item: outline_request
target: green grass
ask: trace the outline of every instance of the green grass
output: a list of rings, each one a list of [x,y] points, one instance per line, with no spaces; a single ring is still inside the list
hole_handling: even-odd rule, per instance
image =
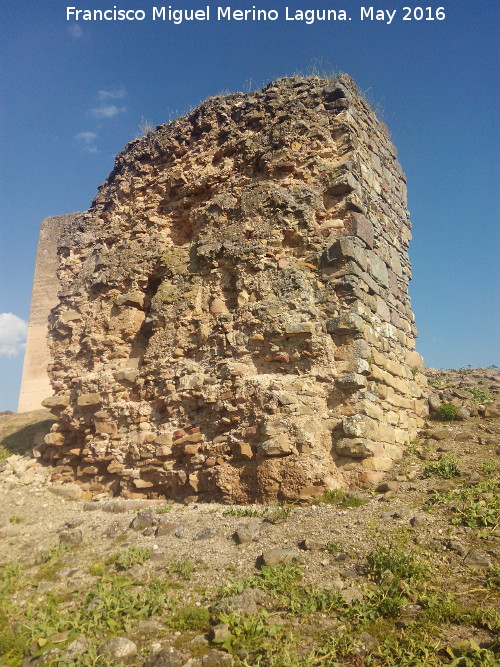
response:
[[[98,657],[98,647],[110,636],[125,635],[134,638],[134,629],[141,620],[154,617],[161,621],[167,631],[179,632],[178,641],[187,648],[193,633],[204,633],[210,628],[211,616],[228,626],[229,635],[211,645],[235,655],[235,665],[253,667],[384,667],[413,667],[454,665],[458,667],[482,665],[493,667],[497,645],[482,649],[469,640],[458,647],[447,642],[448,625],[482,628],[494,634],[499,632],[499,613],[490,605],[464,605],[436,585],[432,563],[410,539],[411,533],[403,530],[386,534],[374,534],[375,543],[365,562],[365,587],[360,598],[350,602],[339,592],[308,583],[300,565],[296,563],[265,567],[248,578],[231,582],[218,592],[218,601],[251,587],[266,592],[265,608],[255,614],[243,615],[185,602],[183,595],[176,593],[172,577],[190,576],[197,564],[187,557],[168,561],[169,577],[138,585],[122,572],[113,571],[99,576],[91,589],[62,596],[50,595],[29,599],[23,607],[12,603],[24,585],[22,571],[18,565],[0,565],[0,664],[19,666],[29,647],[34,645],[47,667],[104,667],[112,664],[110,656]],[[76,636],[85,636],[91,642],[86,653],[73,662],[63,657],[65,649]],[[359,634],[367,632],[378,640],[378,647],[361,661],[359,655]],[[403,628],[397,626],[404,608],[408,604],[418,605],[419,614]],[[484,576],[484,584],[493,596],[498,586],[498,568],[491,568]],[[340,543],[332,543],[332,551],[337,552]],[[325,582],[332,573],[325,568]]]
[[[98,563],[91,565],[88,569],[89,573],[93,576],[102,576],[105,572],[106,569],[104,564],[102,563]]]
[[[230,581],[219,593],[220,598],[238,594],[246,588],[256,588],[266,592],[273,598],[279,609],[285,610],[296,615],[304,615],[314,611],[322,611],[333,607],[339,600],[339,594],[335,591],[323,590],[311,585],[302,585],[303,572],[297,563],[281,564],[274,566],[263,566],[258,573],[242,581]]]
[[[222,512],[222,516],[239,517],[264,517],[267,522],[274,523],[280,523],[287,520],[293,509],[293,505],[282,503],[278,505],[266,507],[262,509],[259,509],[251,507],[232,507],[227,509]]]
[[[305,584],[301,568],[296,564],[265,567],[257,574],[243,581],[232,582],[220,592],[222,598],[240,592],[248,587],[263,589],[273,600],[273,608],[289,619],[300,618],[300,623],[279,625],[265,612],[245,618],[236,614],[219,614],[219,620],[229,625],[230,637],[220,640],[220,646],[230,652],[246,655],[245,665],[259,665],[267,667],[311,667],[321,665],[333,667],[356,665],[421,667],[425,665],[441,666],[463,657],[472,662],[456,662],[456,667],[463,665],[494,665],[495,645],[481,649],[472,643],[468,644],[463,656],[455,655],[453,648],[447,645],[447,626],[455,623],[487,629],[493,634],[498,632],[498,613],[492,608],[460,605],[453,597],[438,589],[428,593],[433,571],[432,564],[420,552],[403,531],[379,537],[379,542],[367,557],[366,572],[373,582],[360,599],[349,602],[339,593]],[[361,632],[368,632],[378,640],[378,648],[360,663],[357,638]],[[420,610],[418,617],[403,628],[397,625],[403,609],[407,604],[417,604]],[[328,631],[328,618],[341,623],[341,630],[333,633]]]
[[[490,606],[483,605],[475,606],[468,606],[460,603],[453,595],[441,590],[437,589],[432,592],[423,591],[418,600],[425,613],[425,618],[427,622],[435,624],[469,624],[489,630],[496,634],[500,633],[500,614],[498,610]]]
[[[2,563],[0,566],[0,658],[14,660],[18,657],[22,657],[26,648],[26,634],[18,625],[14,623],[11,616],[12,610],[11,598],[14,594],[22,585],[21,569],[19,565],[15,563]],[[12,663],[6,662],[7,665]]]
[[[167,612],[171,607],[169,592],[169,582],[156,579],[144,586],[135,586],[133,582],[121,575],[104,575],[88,594],[73,595],[69,600],[48,593],[42,600],[29,602],[23,610],[7,619],[7,628],[0,636],[0,659],[9,660],[6,664],[19,665],[20,659],[33,644],[38,647],[34,656],[41,656],[55,648],[64,648],[77,636],[84,636],[97,642],[94,646],[94,651],[98,643],[102,643],[102,637],[129,633],[134,624],[149,617]],[[56,662],[47,664],[73,664]]]
[[[175,621],[177,629],[202,629],[208,626],[208,611],[185,607],[178,609],[172,595],[173,585],[170,578],[154,579],[146,584],[139,585],[120,572],[104,573],[104,566],[98,564],[92,567],[92,573],[99,578],[89,590],[81,590],[70,594],[48,594],[38,597],[30,595],[22,606],[17,604],[15,596],[27,583],[18,564],[0,564],[0,665],[19,666],[31,646],[35,657],[44,657],[44,665],[79,667],[94,665],[106,666],[112,664],[109,656],[99,657],[97,650],[107,636],[127,635],[139,621],[154,616],[164,616]],[[115,555],[112,564],[126,570],[149,557],[149,551],[135,547]],[[61,657],[61,653],[76,636],[85,636],[91,643],[85,655],[74,661]],[[57,545],[46,552],[40,565],[40,573],[59,565],[61,556],[68,550]],[[185,572],[186,565],[183,561],[180,571]],[[51,657],[55,649],[57,657]]]
[[[127,578],[121,575],[104,576],[86,597],[81,610],[71,622],[73,627],[77,626],[80,632],[92,635],[113,631],[113,633],[126,632],[130,630],[132,620],[141,620],[163,612],[170,606],[169,587],[169,582],[165,580],[155,579],[145,585],[136,586]]]
[[[273,593],[284,593],[294,587],[296,583],[302,579],[302,571],[296,563],[290,564],[282,564],[275,566],[263,566],[259,572],[252,576],[242,581],[230,580],[228,584],[221,589],[220,597],[225,597],[235,595],[240,593],[246,588],[256,588]]]

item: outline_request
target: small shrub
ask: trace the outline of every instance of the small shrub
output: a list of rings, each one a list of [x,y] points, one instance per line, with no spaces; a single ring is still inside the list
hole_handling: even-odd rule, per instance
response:
[[[222,516],[245,517],[254,517],[261,516],[261,511],[250,507],[232,507],[222,512]]]
[[[470,639],[463,642],[464,646],[459,649],[455,647],[446,649],[447,654],[454,659],[448,665],[448,667],[475,667],[479,665],[482,667],[497,667],[498,663],[497,658],[493,652],[488,649],[482,649],[474,640]]]
[[[9,522],[13,524],[19,524],[23,522],[24,520],[24,518],[18,515],[14,515],[10,517]]]
[[[69,551],[69,545],[63,544],[57,544],[49,549],[46,553],[41,556],[41,562],[45,564],[52,563],[60,560],[61,556]]]
[[[355,507],[366,504],[366,500],[356,495],[350,495],[339,489],[330,489],[325,491],[322,497],[312,502],[312,504],[316,504],[323,503],[332,505],[336,505],[340,508]]]
[[[499,497],[490,502],[484,500],[480,500],[476,502],[472,502],[464,506],[455,508],[455,515],[452,520],[452,523],[472,527],[479,527],[496,526],[500,519],[500,506]]]
[[[219,640],[213,640],[223,649],[234,654],[241,650],[245,650],[265,656],[268,651],[270,652],[276,640],[277,636],[283,632],[281,627],[268,622],[269,615],[265,612],[252,615],[240,615],[235,613],[227,614],[221,614],[220,621],[229,625],[230,637]]]
[[[104,576],[87,596],[79,613],[68,616],[65,620],[68,625],[77,629],[79,634],[97,635],[103,632],[127,632],[132,620],[141,620],[163,613],[170,604],[168,593],[168,582],[156,579],[143,586],[134,586],[132,582],[120,574],[108,577]]]
[[[500,565],[492,565],[487,571],[485,576],[486,580],[486,586],[490,588],[495,588],[500,590]]]
[[[138,133],[136,136],[137,138],[141,138],[146,136],[155,130],[155,126],[148,120],[143,117],[142,116],[140,122],[138,126]]]
[[[429,569],[427,564],[421,559],[416,551],[411,549],[403,537],[394,535],[384,544],[380,545],[371,553],[367,557],[370,574],[379,582],[388,570],[396,580],[405,580],[411,583],[418,581],[427,574]]]
[[[350,496],[346,496],[339,505],[340,508],[348,508],[348,507],[352,508],[361,506],[367,503],[366,499],[356,495],[352,495]]]
[[[481,463],[481,473],[485,476],[494,476],[497,472],[499,467],[497,462],[491,459],[487,459]]]
[[[291,505],[281,504],[278,507],[268,508],[264,511],[265,521],[273,524],[282,523],[288,519],[293,509]]]
[[[327,542],[324,548],[324,551],[333,555],[339,553],[344,553],[345,551],[344,547],[340,541],[334,540],[335,541],[331,541]]]
[[[5,658],[9,659],[10,662],[0,663],[6,665],[21,665],[22,660],[29,647],[29,642],[26,633],[19,631],[22,629],[15,627],[9,627],[5,619],[0,613],[0,621],[1,625],[0,634],[0,659]]]
[[[436,414],[438,419],[442,421],[452,421],[457,419],[458,415],[458,408],[454,404],[450,403],[441,403],[436,410]]]
[[[443,389],[450,388],[453,386],[452,382],[443,375],[440,375],[435,378],[429,380],[429,385],[434,388],[439,389]]]
[[[170,504],[166,504],[156,508],[156,513],[161,514],[166,514],[171,512],[173,508],[174,507]]]
[[[424,468],[423,475],[425,478],[434,477],[438,477],[446,479],[450,479],[460,475],[458,468],[458,459],[455,455],[451,454],[442,457],[438,462],[430,464]]]
[[[179,558],[171,558],[166,560],[165,567],[165,572],[169,575],[175,574],[185,580],[191,579],[192,574],[197,568],[196,563],[186,556]]]
[[[424,507],[427,509],[435,505],[449,505],[452,513],[451,523],[457,525],[463,525],[471,527],[481,527],[496,526],[500,519],[500,495],[495,478],[491,478],[482,481],[476,486],[463,487],[430,496]]]
[[[209,626],[210,614],[208,610],[202,607],[186,606],[167,618],[166,626],[177,631],[201,631],[205,629]]]
[[[467,386],[462,388],[472,394],[472,401],[477,404],[488,405],[494,402],[494,395],[478,387],[471,386]]]
[[[236,581],[232,580],[225,586],[221,589],[220,596],[221,598],[238,594],[242,592],[245,588],[257,588],[272,594],[286,594],[300,582],[302,578],[302,571],[296,563],[286,564],[285,563],[274,566],[264,566],[254,575],[242,581]]]
[[[151,553],[148,548],[135,546],[131,546],[126,550],[111,557],[110,562],[114,563],[117,570],[127,570],[136,565],[142,565],[151,557]]]
[[[345,493],[339,489],[326,489],[322,497],[316,502],[321,502],[327,504],[331,504],[336,505],[340,503],[345,497]]]
[[[21,569],[19,563],[0,563],[0,602],[17,588],[21,574]]]

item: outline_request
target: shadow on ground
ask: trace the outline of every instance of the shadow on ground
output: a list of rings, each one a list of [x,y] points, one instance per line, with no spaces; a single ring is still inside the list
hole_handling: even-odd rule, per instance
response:
[[[34,412],[18,414],[6,414],[0,415],[0,461],[14,454],[24,454],[30,451],[43,441],[43,437],[48,433],[52,425],[55,421],[51,416],[49,412],[45,410],[32,411]]]

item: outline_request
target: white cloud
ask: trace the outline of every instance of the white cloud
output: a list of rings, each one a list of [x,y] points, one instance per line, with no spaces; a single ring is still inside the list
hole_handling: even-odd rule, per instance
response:
[[[82,36],[83,32],[81,26],[74,24],[75,25],[71,25],[68,29],[69,34],[73,37],[75,38],[79,38]]]
[[[97,134],[93,132],[81,132],[74,136],[78,140],[80,140],[87,144],[92,142],[97,138]]]
[[[127,93],[124,87],[108,91],[104,90],[98,90],[98,98],[101,102],[105,102],[111,100],[122,99],[126,97]]]
[[[99,118],[111,118],[120,113],[124,113],[126,111],[126,107],[120,107],[120,108],[115,105],[107,105],[103,104],[99,107],[91,110],[91,114]]]
[[[97,137],[97,134],[93,132],[88,131],[86,132],[81,132],[75,135],[74,138],[80,145],[85,152],[94,153],[99,152],[95,144],[95,141]]]
[[[14,357],[24,351],[27,328],[27,322],[12,313],[0,313],[0,356]]]

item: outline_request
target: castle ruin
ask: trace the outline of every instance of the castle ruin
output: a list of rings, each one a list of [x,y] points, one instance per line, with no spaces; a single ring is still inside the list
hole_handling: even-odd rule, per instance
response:
[[[330,80],[297,77],[276,80],[258,92],[212,97],[192,112],[128,144],[89,209],[66,226],[58,241],[59,301],[50,314],[50,376],[54,395],[43,402],[58,418],[39,454],[54,467],[54,479],[78,482],[94,494],[107,489],[126,496],[240,502],[319,498],[327,489],[377,482],[402,454],[404,446],[422,425],[427,409],[422,361],[413,348],[416,334],[408,293],[410,224],[407,211],[405,179],[387,132],[347,75]]]

